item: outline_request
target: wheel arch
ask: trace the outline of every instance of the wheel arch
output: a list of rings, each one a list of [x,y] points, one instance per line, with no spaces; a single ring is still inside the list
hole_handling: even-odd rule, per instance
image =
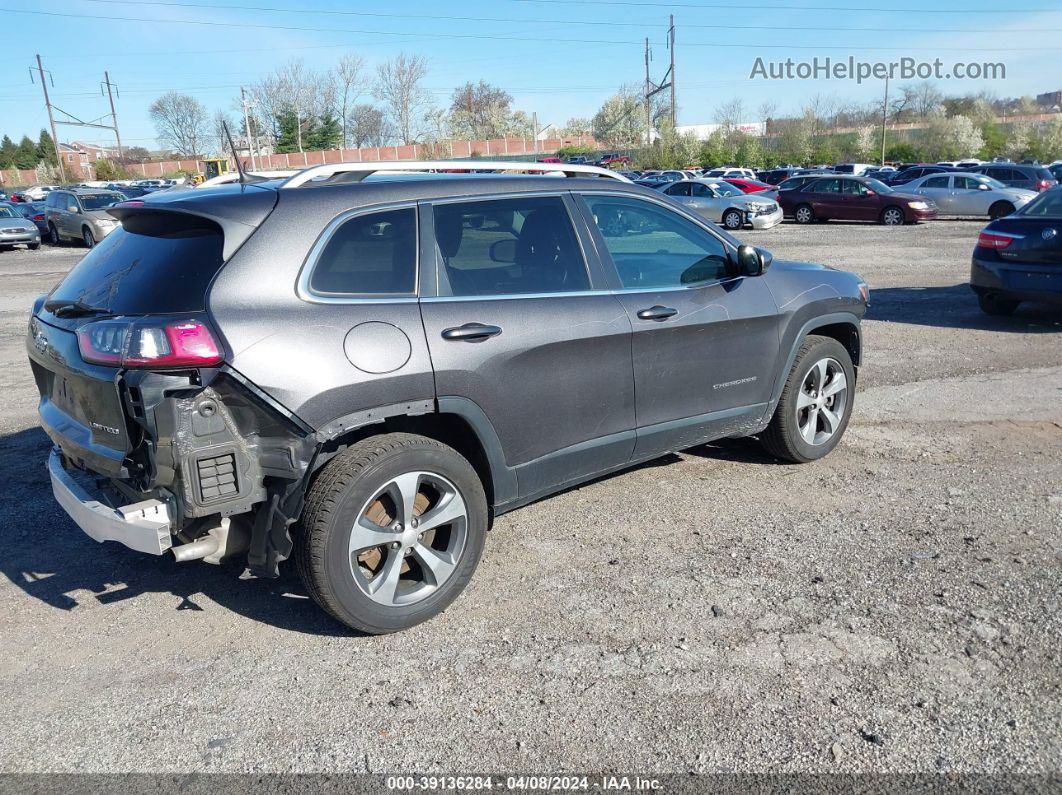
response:
[[[435,410],[423,413],[394,413],[355,428],[342,431],[321,441],[315,465],[316,470],[347,447],[365,438],[395,432],[413,433],[433,439],[453,448],[470,462],[483,484],[489,506],[501,506],[515,500],[518,492],[515,473],[506,466],[501,443],[491,423],[480,407],[467,398],[445,397],[437,399]]]
[[[806,321],[792,340],[784,365],[777,374],[770,402],[765,416],[770,417],[775,410],[800,348],[808,336],[812,334],[833,338],[846,348],[852,358],[853,365],[858,369],[862,360],[862,346],[861,319],[851,312],[839,312],[814,317]]]

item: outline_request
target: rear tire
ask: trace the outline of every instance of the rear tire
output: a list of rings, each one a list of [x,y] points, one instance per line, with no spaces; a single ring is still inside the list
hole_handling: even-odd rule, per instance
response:
[[[806,463],[824,457],[838,444],[847,427],[854,403],[855,383],[855,370],[847,349],[833,338],[809,335],[800,347],[772,419],[761,439],[762,445],[771,455],[795,463]]]
[[[367,438],[351,446],[324,466],[309,489],[295,545],[295,562],[308,593],[325,611],[347,626],[373,635],[406,629],[434,617],[452,603],[468,583],[479,561],[488,525],[488,510],[483,486],[470,463],[453,449],[430,438],[404,433],[394,433]]]
[[[978,302],[981,309],[984,313],[994,316],[1008,316],[1013,314],[1021,303],[1020,300],[1002,298],[998,294],[990,293],[980,293],[978,296]]]
[[[1014,205],[1005,201],[998,201],[989,208],[989,219],[994,220],[1009,215],[1015,211]]]
[[[814,209],[808,204],[800,204],[794,210],[794,219],[797,223],[804,224],[810,224],[816,220]]]

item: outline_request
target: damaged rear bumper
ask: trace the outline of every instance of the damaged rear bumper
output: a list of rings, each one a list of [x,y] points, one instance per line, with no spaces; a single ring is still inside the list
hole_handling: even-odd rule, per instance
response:
[[[115,541],[131,549],[148,554],[161,555],[172,547],[171,522],[169,505],[155,498],[114,509],[95,500],[64,468],[60,451],[54,447],[47,462],[54,496],[73,521],[90,537],[98,542]]]

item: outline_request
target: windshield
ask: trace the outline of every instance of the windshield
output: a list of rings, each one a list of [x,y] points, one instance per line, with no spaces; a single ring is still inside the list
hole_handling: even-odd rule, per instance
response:
[[[1042,193],[1023,207],[1018,210],[1016,214],[1029,217],[1046,218],[1062,218],[1062,190],[1050,190]]]
[[[878,193],[888,193],[893,192],[893,188],[878,180],[873,178],[868,178],[865,183],[868,188]]]
[[[725,169],[714,169],[707,172],[704,176],[709,177],[722,177],[725,173]]]
[[[107,193],[105,194],[92,194],[79,196],[82,204],[85,210],[97,210],[105,208],[117,202],[126,200],[126,197],[119,193]]]
[[[740,189],[727,183],[713,183],[712,186],[718,196],[740,196],[744,194]]]
[[[1003,189],[1007,187],[1005,184],[994,178],[985,176],[977,178],[977,182],[988,185],[991,189]]]

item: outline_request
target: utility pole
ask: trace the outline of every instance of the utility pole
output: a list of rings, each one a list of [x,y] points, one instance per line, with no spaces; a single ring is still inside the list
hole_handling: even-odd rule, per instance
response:
[[[109,78],[109,73],[105,71],[105,83],[107,90],[108,97],[110,104],[111,116],[117,143],[119,160],[124,160],[123,149],[119,133],[112,91],[112,86],[117,94],[117,86],[112,84]]]
[[[884,166],[885,162],[886,136],[886,130],[888,107],[888,93],[889,77],[886,73],[885,82],[885,89],[883,105],[882,120],[881,143],[881,160],[880,165]]]
[[[241,102],[243,109],[245,121],[245,135],[251,160],[252,170],[257,168],[256,162],[255,149],[251,128],[250,126],[249,105],[244,88],[241,85]],[[234,151],[234,158],[236,154]]]
[[[652,142],[651,99],[653,86],[650,76],[650,53],[649,40],[646,36],[645,41],[645,110],[646,132],[646,145],[651,146]]]
[[[675,35],[674,16],[670,15],[669,19],[670,23],[669,28],[670,67],[669,71],[670,79],[671,117],[672,128],[674,129],[677,123],[676,106],[675,64]]]
[[[534,145],[534,152],[536,155],[539,151],[539,145],[538,141],[539,135],[539,128],[538,124],[537,111],[532,112],[532,122]]]
[[[54,145],[58,164],[60,169],[62,183],[67,181],[62,156],[60,151],[58,138],[47,87],[42,63],[41,56],[36,54],[37,70],[40,77]]]

